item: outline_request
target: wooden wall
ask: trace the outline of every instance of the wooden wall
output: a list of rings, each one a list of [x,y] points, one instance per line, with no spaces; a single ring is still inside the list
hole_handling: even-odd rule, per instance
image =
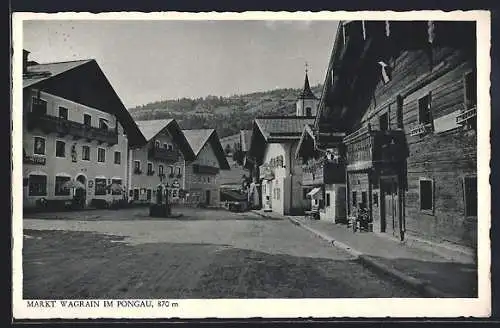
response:
[[[391,129],[404,128],[409,155],[407,159],[404,178],[406,233],[426,239],[438,241],[448,241],[473,247],[476,245],[476,218],[465,218],[464,203],[463,177],[477,174],[477,143],[475,129],[467,130],[456,124],[456,117],[464,105],[464,74],[471,71],[475,65],[473,58],[466,52],[449,48],[434,48],[431,56],[427,50],[404,51],[389,63],[394,67],[391,81],[385,85],[381,79],[373,92],[369,107],[364,110],[357,124],[362,126],[370,122],[374,129],[378,129],[379,115],[388,111]],[[410,131],[418,122],[418,98],[431,93],[431,108],[434,127],[434,132],[421,136],[411,136]],[[434,179],[434,213],[430,214],[421,211],[419,200],[419,181],[422,177]],[[349,174],[349,198],[358,187],[357,180],[367,180],[367,175]],[[377,208],[373,210],[374,220],[378,214]],[[362,196],[358,190],[358,200]],[[375,191],[379,197],[381,192]],[[349,200],[350,207],[353,200]]]

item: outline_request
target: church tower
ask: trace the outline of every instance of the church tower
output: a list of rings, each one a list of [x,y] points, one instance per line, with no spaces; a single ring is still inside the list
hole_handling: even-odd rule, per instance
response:
[[[319,99],[315,96],[311,90],[308,78],[308,74],[307,63],[306,65],[306,71],[304,85],[303,89],[298,98],[296,104],[296,116],[301,116],[314,117],[316,116],[317,108],[319,103]]]

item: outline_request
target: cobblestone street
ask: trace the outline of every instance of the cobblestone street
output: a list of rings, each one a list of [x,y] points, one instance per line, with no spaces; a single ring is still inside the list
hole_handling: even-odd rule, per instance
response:
[[[23,270],[23,298],[61,299],[66,298],[274,298],[419,297],[416,293],[385,277],[375,274],[354,260],[351,256],[286,220],[263,218],[251,213],[233,213],[221,210],[191,209],[174,209],[182,217],[175,219],[150,219],[145,208],[115,211],[108,210],[49,214],[26,215],[24,219]]]

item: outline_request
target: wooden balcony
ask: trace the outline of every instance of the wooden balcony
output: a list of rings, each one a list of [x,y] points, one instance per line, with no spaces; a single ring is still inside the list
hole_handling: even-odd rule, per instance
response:
[[[205,174],[214,175],[219,173],[219,168],[211,166],[206,165],[194,164],[193,165],[193,173],[200,174]]]
[[[369,124],[344,138],[344,142],[347,147],[347,158],[348,170],[359,169],[366,169],[378,164],[391,163],[402,161],[406,158],[408,153],[403,130],[389,130],[385,131],[377,130],[372,130]]]
[[[149,150],[148,154],[148,158],[150,159],[154,159],[166,162],[171,162],[169,163],[177,162],[179,159],[179,152],[175,150],[169,150],[165,148],[160,148],[154,147]]]
[[[307,165],[303,165],[303,173],[302,184],[308,186],[326,184],[330,184],[345,183],[345,170],[346,168],[344,163],[338,163],[319,159],[321,160],[310,160]]]
[[[51,133],[55,133],[61,137],[71,135],[75,140],[84,139],[88,141],[96,140],[99,143],[105,143],[109,145],[113,145],[118,143],[118,134],[116,130],[98,128],[94,127],[90,127],[81,123],[67,120],[57,117],[44,114],[40,114],[29,112],[26,117],[28,131],[37,128],[47,134]]]

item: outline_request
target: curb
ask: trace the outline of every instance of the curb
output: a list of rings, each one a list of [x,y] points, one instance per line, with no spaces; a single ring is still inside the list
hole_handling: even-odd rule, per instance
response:
[[[291,223],[308,231],[331,244],[332,246],[337,247],[347,252],[355,257],[360,262],[366,266],[384,273],[416,290],[425,296],[437,298],[448,298],[453,296],[443,292],[431,286],[426,282],[408,275],[368,256],[344,243],[335,240],[331,237],[289,216],[285,216]],[[265,215],[261,213],[252,211],[254,213],[263,217],[274,218],[271,216]]]

